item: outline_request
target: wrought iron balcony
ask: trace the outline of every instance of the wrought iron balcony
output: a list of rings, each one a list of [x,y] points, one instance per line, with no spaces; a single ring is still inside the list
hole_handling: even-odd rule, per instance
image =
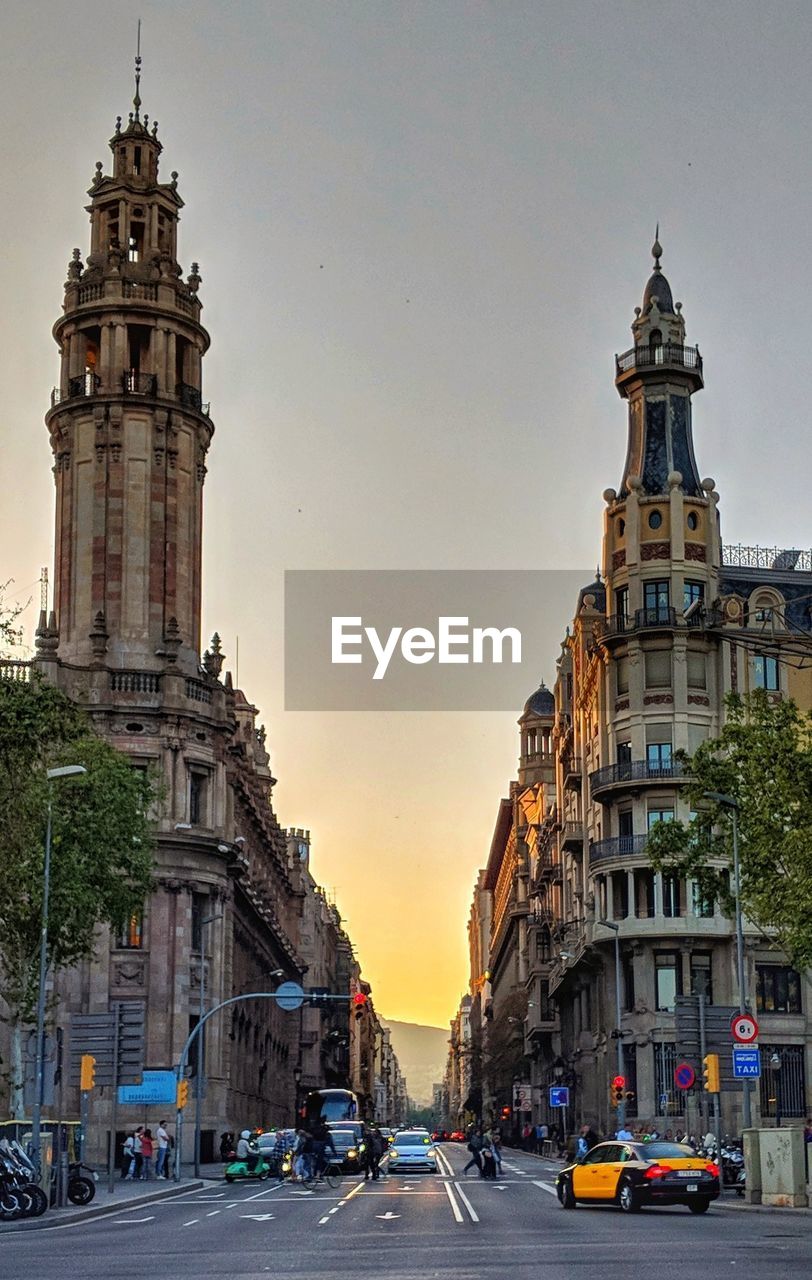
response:
[[[661,763],[653,763],[643,760],[625,761],[602,767],[592,772],[589,779],[593,799],[603,799],[609,790],[623,790],[647,783],[659,783],[687,777],[687,771],[681,762],[675,760]]]
[[[584,831],[583,823],[579,821],[568,821],[563,824],[561,844],[562,849],[568,848],[573,850],[578,851],[582,848]]]
[[[157,377],[153,374],[141,373],[135,370],[126,370],[122,376],[122,382],[123,390],[126,395],[133,395],[149,397],[155,397],[157,393]]]
[[[608,838],[590,843],[590,863],[619,858],[644,854],[648,841],[648,835],[632,835]]]
[[[616,376],[619,377],[635,369],[662,366],[676,366],[691,370],[702,377],[703,363],[698,348],[672,343],[660,343],[658,344],[643,344],[635,347],[616,357]]]
[[[779,572],[797,571],[802,572],[812,572],[812,550],[803,550],[787,548],[734,545],[725,545],[722,549],[722,564],[726,567],[764,569]]]
[[[574,789],[580,789],[582,780],[581,769],[581,758],[574,756],[569,756],[565,758],[563,765],[563,775],[565,788]]]
[[[53,388],[51,395],[51,407],[70,399],[94,396],[98,392],[101,380],[98,376],[90,372],[69,379],[67,389],[64,393],[60,388]]]

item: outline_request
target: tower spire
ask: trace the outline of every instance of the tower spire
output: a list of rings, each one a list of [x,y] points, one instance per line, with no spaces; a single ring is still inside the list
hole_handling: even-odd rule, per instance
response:
[[[657,222],[655,232],[655,239],[651,251],[655,261],[654,269],[657,273],[661,272],[660,259],[663,251],[659,239],[659,222]]]
[[[137,50],[135,60],[135,94],[133,100],[133,105],[135,109],[134,116],[135,123],[140,121],[140,109],[141,103],[140,88],[141,65],[142,61],[140,52],[141,20],[139,17],[137,24]]]

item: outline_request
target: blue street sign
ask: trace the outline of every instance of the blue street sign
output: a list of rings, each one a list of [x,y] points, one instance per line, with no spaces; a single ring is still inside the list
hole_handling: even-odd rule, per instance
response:
[[[760,1049],[746,1048],[734,1046],[732,1051],[733,1059],[733,1074],[735,1078],[760,1078],[761,1070]]]
[[[549,1106],[552,1108],[565,1108],[569,1106],[569,1087],[560,1086],[549,1088]]]
[[[669,1103],[669,1095],[666,1093],[660,1093],[660,1104],[661,1114],[665,1114]]]
[[[118,1104],[123,1105],[158,1105],[165,1106],[174,1105],[176,1099],[177,1079],[175,1072],[171,1070],[144,1070],[142,1074],[142,1084],[132,1086],[119,1086],[118,1091]]]

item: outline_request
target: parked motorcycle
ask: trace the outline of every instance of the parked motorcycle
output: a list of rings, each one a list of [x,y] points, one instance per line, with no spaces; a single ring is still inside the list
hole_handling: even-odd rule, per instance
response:
[[[723,1185],[730,1186],[736,1186],[740,1170],[743,1168],[744,1159],[743,1154],[739,1148],[723,1146],[721,1163],[722,1171]]]
[[[0,1142],[0,1180],[2,1180],[6,1204],[2,1211],[7,1216],[40,1217],[48,1207],[47,1195],[37,1183],[35,1166],[18,1141],[2,1138]],[[8,1209],[8,1197],[17,1202],[19,1213]]]
[[[746,1188],[746,1170],[744,1165],[742,1165],[736,1178],[735,1188],[737,1196],[744,1198]]]
[[[67,1197],[74,1205],[86,1205],[92,1201],[96,1193],[96,1183],[98,1179],[98,1175],[91,1167],[79,1162],[69,1164],[68,1174]]]

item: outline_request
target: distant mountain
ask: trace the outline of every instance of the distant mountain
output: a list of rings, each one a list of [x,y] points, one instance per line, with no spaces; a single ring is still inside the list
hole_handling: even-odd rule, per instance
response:
[[[390,1029],[392,1043],[401,1071],[406,1078],[409,1097],[421,1105],[429,1105],[432,1101],[432,1086],[442,1080],[444,1074],[448,1049],[449,1029],[390,1020],[381,1018],[381,1022]]]

